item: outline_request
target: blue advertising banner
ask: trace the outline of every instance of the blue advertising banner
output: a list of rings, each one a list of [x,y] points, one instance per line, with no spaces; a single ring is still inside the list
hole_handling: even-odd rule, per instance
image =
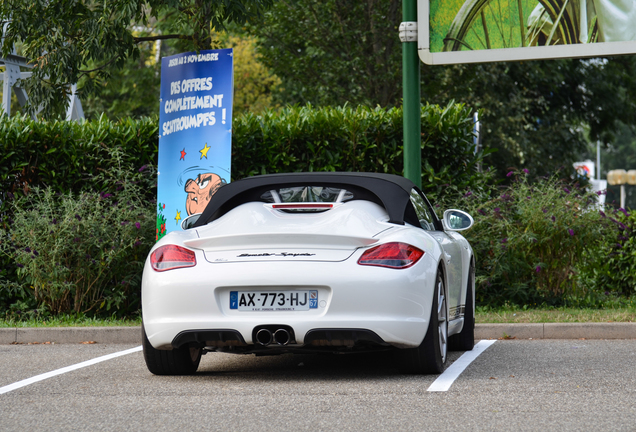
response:
[[[201,213],[217,189],[230,181],[231,167],[231,128],[233,97],[233,49],[223,49],[184,53],[162,59],[159,131],[158,178],[157,241],[169,232],[181,229],[181,221],[190,215]]]

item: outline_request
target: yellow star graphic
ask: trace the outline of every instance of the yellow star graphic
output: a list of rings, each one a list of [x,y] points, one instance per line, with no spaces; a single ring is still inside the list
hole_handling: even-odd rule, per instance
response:
[[[200,151],[202,160],[204,156],[207,160],[207,154],[210,148],[206,143],[204,148],[201,150]]]
[[[176,218],[175,216],[176,224],[178,225],[180,220],[181,220],[180,210],[179,212],[177,209]]]

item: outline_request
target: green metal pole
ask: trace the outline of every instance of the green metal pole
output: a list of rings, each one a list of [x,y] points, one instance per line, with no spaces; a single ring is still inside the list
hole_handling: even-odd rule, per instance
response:
[[[421,188],[421,120],[420,97],[420,63],[417,51],[417,41],[411,42],[402,42],[403,60],[403,123],[404,145],[404,176],[409,179],[417,186]],[[403,0],[403,22],[417,22],[417,0]]]

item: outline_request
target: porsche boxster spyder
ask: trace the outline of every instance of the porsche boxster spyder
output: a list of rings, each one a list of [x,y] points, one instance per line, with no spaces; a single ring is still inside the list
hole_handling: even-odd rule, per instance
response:
[[[197,370],[202,354],[213,352],[265,355],[292,352],[329,352],[348,353],[382,350],[394,350],[402,370],[408,373],[441,373],[445,366],[448,349],[471,350],[474,343],[474,256],[468,241],[458,232],[472,227],[473,219],[464,211],[449,209],[440,221],[428,199],[410,180],[394,175],[367,173],[297,173],[254,176],[221,186],[203,212],[183,221],[184,230],[169,233],[152,248],[146,261],[142,281],[143,350],[147,366],[151,373],[162,375],[191,374]]]

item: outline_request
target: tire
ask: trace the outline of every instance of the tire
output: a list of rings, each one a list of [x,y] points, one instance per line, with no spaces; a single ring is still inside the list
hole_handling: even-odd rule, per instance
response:
[[[190,375],[195,373],[200,363],[202,352],[201,348],[197,348],[186,346],[178,349],[166,350],[156,350],[150,343],[147,337],[144,327],[142,323],[142,344],[144,357],[148,370],[155,375]]]
[[[445,288],[442,273],[438,269],[429,325],[425,337],[421,344],[416,348],[402,349],[397,352],[400,368],[403,373],[416,374],[439,374],[443,372],[445,367],[447,355],[448,341],[448,314]]]
[[[469,351],[473,349],[475,341],[474,336],[475,321],[474,310],[474,295],[473,290],[475,269],[473,264],[471,266],[469,272],[468,284],[466,297],[464,319],[464,325],[462,331],[459,333],[449,337],[449,349],[455,351]]]

